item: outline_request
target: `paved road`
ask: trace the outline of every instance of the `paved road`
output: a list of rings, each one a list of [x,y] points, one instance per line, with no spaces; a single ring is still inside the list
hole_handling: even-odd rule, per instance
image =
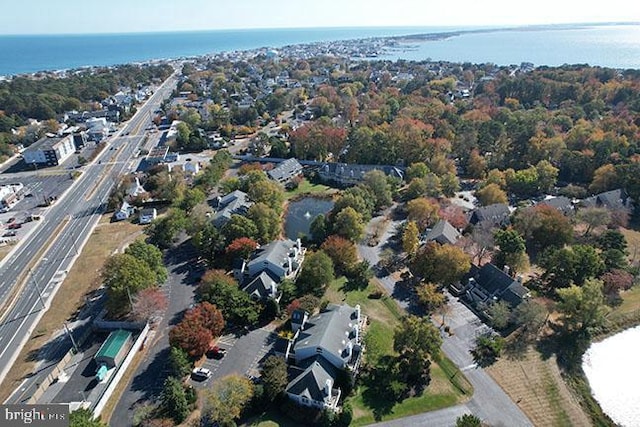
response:
[[[159,88],[124,127],[109,140],[123,148],[116,150],[105,149],[96,160],[82,169],[83,173],[46,213],[36,230],[16,247],[10,256],[3,260],[0,267],[0,303],[12,303],[10,309],[4,308],[0,318],[0,382],[2,381],[52,299],[74,261],[80,249],[92,231],[105,209],[108,195],[121,174],[131,166],[131,158],[143,138],[142,130],[150,123],[149,113],[157,109],[162,101],[171,93],[177,82],[177,72]],[[26,275],[31,267],[33,275]],[[120,134],[131,134],[123,139]],[[15,293],[15,301],[9,297]]]
[[[476,366],[470,352],[475,346],[475,336],[487,328],[474,313],[454,297],[449,295],[451,312],[445,320],[453,332],[452,336],[444,338],[442,350],[463,372],[474,388],[474,394],[470,400],[464,404],[383,423],[375,424],[381,426],[454,426],[457,417],[466,413],[471,413],[476,415],[493,426],[518,427],[533,426],[526,416],[500,387],[483,369]],[[358,245],[360,256],[374,265],[380,260],[379,255],[387,240],[394,233],[397,222],[392,220],[381,238],[377,246]],[[404,308],[409,307],[405,292],[397,288],[396,283],[391,276],[378,278],[385,288]]]
[[[196,264],[196,253],[188,243],[183,243],[176,248],[169,252],[166,261],[169,272],[167,281],[163,287],[167,294],[169,304],[165,313],[155,330],[155,335],[148,348],[145,355],[125,389],[112,414],[109,425],[116,426],[131,426],[136,405],[157,397],[162,388],[164,380],[168,375],[167,363],[169,355],[168,330],[180,320],[184,312],[192,303],[197,280],[202,272]]]

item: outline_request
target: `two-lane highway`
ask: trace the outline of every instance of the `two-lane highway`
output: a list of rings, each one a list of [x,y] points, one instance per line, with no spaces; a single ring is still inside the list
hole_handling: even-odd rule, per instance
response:
[[[6,259],[0,268],[0,305],[4,306],[0,324],[0,384],[5,376],[43,314],[50,303],[82,247],[104,211],[109,193],[121,174],[127,170],[144,136],[138,133],[149,125],[152,114],[173,91],[178,81],[179,71],[175,71],[156,91],[120,131],[110,138],[112,146],[118,146],[117,150],[105,149],[92,164],[87,165],[75,182],[48,211],[30,237]]]

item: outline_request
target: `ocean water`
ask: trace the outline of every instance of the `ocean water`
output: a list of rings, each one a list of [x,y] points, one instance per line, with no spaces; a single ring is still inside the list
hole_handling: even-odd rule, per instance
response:
[[[638,385],[640,381],[640,367],[637,356],[640,349],[640,326],[624,331],[597,343],[591,345],[583,357],[583,368],[594,396],[606,414],[610,416],[615,423],[624,427],[640,427],[640,389]]]
[[[428,58],[456,62],[484,63],[489,62],[501,65],[519,64],[523,62],[531,62],[537,65],[587,64],[617,68],[631,68],[640,69],[640,25],[609,25],[601,26],[568,27],[560,29],[546,28],[517,29],[487,32],[470,32],[442,40],[406,44],[400,49],[394,51],[387,57],[394,59],[424,60]]]
[[[460,30],[473,30],[478,28],[429,27],[425,28],[412,27],[396,28],[378,28],[263,29],[162,33],[83,35],[68,35],[0,36],[0,75],[7,75],[99,65],[110,65],[160,59],[185,57],[225,51],[253,49],[263,47],[280,47],[293,44],[374,37],[438,33]],[[390,52],[383,58],[418,60],[428,59],[461,62],[467,61],[479,63],[490,62],[503,65],[531,62],[537,65],[559,65],[567,63],[582,63],[619,68],[640,68],[640,25],[614,25],[551,27],[534,27],[527,29],[496,29],[490,32],[467,32],[442,40],[412,42]]]
[[[49,70],[56,70],[90,66],[111,65],[161,59],[186,57],[226,51],[245,50],[263,47],[281,47],[287,45],[315,42],[413,34],[424,32],[439,32],[451,30],[451,27],[426,28],[407,27],[403,28],[342,28],[229,30],[163,33],[68,35],[0,36],[0,75],[9,75]]]

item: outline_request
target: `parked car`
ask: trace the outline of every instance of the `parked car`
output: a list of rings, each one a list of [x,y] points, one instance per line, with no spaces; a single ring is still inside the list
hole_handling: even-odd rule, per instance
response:
[[[16,236],[16,232],[14,231],[11,231],[4,233],[5,234],[1,237],[14,237]]]
[[[201,367],[197,367],[192,370],[192,374],[191,374],[194,379],[201,381],[203,381],[211,377],[212,374],[210,370],[206,368]]]
[[[218,346],[215,345],[210,347],[207,353],[207,357],[215,359],[222,359],[226,354],[227,350]]]
[[[20,223],[14,223],[16,222],[12,223],[8,226],[8,229],[17,229],[22,228],[22,224]]]
[[[16,218],[15,217],[11,217],[13,218],[9,218],[7,221],[7,224],[11,224],[11,223],[15,222]]]

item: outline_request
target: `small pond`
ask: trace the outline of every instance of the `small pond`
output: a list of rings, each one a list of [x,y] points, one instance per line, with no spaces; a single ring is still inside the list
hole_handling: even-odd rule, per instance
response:
[[[583,357],[583,369],[588,380],[594,396],[606,414],[619,425],[627,427],[640,427],[640,363],[638,363],[638,355],[640,351],[640,325],[619,333],[600,342],[593,343],[585,353]]]
[[[289,203],[284,226],[286,237],[290,239],[297,239],[301,234],[308,235],[311,222],[319,215],[328,213],[333,207],[334,203],[332,199],[327,198],[306,197]]]

